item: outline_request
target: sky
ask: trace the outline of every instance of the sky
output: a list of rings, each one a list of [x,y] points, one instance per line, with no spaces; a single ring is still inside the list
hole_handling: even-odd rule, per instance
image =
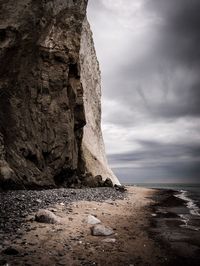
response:
[[[200,14],[200,0],[89,0],[88,9],[88,19],[91,25],[97,56],[100,64],[102,79],[102,126],[107,155],[111,167],[122,183],[155,183],[200,182]]]

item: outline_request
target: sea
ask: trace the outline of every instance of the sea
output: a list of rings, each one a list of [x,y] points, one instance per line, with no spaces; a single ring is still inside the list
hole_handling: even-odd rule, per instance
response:
[[[176,196],[181,199],[185,201],[185,204],[189,211],[192,215],[200,216],[200,183],[196,184],[192,183],[192,184],[170,183],[137,183],[133,184],[128,184],[130,185],[144,187],[150,188],[167,189],[171,189],[177,191]]]
[[[165,265],[180,265],[195,266],[200,265],[200,183],[198,184],[162,183],[137,183],[133,184],[123,184],[126,185],[159,189],[173,190],[174,192],[167,191],[167,193],[160,193],[161,197],[157,199],[157,203],[152,210],[151,217],[152,225],[149,229],[155,240],[158,234],[158,241],[162,240],[162,242],[167,251],[169,247],[173,250],[174,261],[168,263]],[[174,196],[183,201],[173,199]],[[162,196],[164,196],[164,200],[162,203]],[[169,201],[166,200],[169,195]],[[159,199],[161,200],[159,204]]]

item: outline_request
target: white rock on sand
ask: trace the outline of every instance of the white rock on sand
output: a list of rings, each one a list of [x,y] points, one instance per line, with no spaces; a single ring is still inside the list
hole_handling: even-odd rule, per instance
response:
[[[47,210],[42,209],[38,211],[35,215],[35,221],[42,223],[54,224],[62,222],[61,221],[60,217],[57,216],[52,212],[48,210]]]
[[[87,223],[93,225],[102,223],[101,222],[99,219],[92,215],[88,215],[87,219]]]
[[[116,241],[116,239],[114,238],[106,238],[102,240],[102,242],[109,243],[115,243]]]
[[[114,234],[114,231],[110,227],[102,225],[103,224],[98,224],[96,225],[91,228],[91,232],[93,236],[108,236]]]

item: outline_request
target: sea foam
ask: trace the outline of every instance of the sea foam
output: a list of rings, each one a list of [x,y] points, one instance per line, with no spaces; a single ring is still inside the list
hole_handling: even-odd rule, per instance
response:
[[[189,215],[200,216],[200,210],[198,206],[196,205],[195,201],[191,199],[188,195],[188,192],[184,190],[180,190],[178,194],[174,195],[178,198],[181,199],[186,202],[185,203],[186,206],[189,210],[190,215],[187,214],[179,214],[179,216],[184,224],[180,226],[193,230],[198,231],[200,230],[200,227],[194,226],[189,224],[190,220],[190,219]]]
[[[196,205],[195,201],[191,199],[188,195],[188,192],[184,190],[180,190],[178,194],[174,195],[178,198],[181,199],[186,202],[186,206],[189,210],[190,214],[197,216],[200,216],[200,210],[198,206]]]

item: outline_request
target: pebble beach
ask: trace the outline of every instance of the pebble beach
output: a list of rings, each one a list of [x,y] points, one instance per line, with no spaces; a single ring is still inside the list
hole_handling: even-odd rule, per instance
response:
[[[174,247],[162,233],[177,235],[179,231],[174,226],[178,226],[182,223],[176,214],[172,214],[172,209],[168,210],[169,206],[173,207],[173,192],[139,187],[127,187],[127,191],[123,193],[112,188],[60,189],[37,191],[13,191],[1,192],[0,211],[0,265],[67,265],[71,266],[110,265],[116,266],[149,265],[175,265],[179,262],[185,261],[185,266],[192,259],[193,265],[199,265],[199,256],[191,253],[186,261],[181,253],[176,253],[176,247],[188,245],[183,238],[179,237],[176,243],[173,238]],[[176,207],[183,208],[183,202],[177,199],[175,203]],[[173,223],[169,224],[173,217]],[[188,236],[192,234],[188,230]]]

